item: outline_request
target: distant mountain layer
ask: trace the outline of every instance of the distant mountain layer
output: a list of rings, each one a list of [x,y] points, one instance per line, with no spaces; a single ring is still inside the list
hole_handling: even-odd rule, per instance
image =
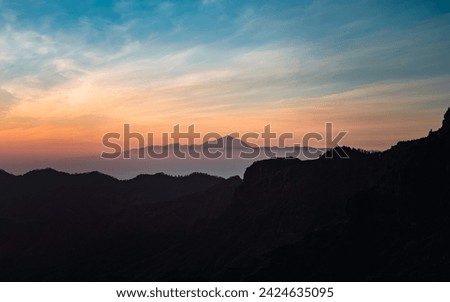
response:
[[[0,281],[240,281],[450,281],[450,139],[450,110],[445,114],[442,128],[418,140],[399,143],[385,152],[372,153],[346,147],[330,150],[317,160],[275,159],[256,162],[246,170],[243,181],[238,177],[225,179],[199,173],[184,177],[173,177],[162,174],[140,176],[125,182],[99,173],[71,175],[50,170],[33,171],[22,176],[14,176],[0,170]],[[336,156],[344,152],[348,155],[348,160]]]
[[[71,173],[82,173],[95,170],[122,180],[133,178],[141,174],[148,174],[163,173],[171,175],[188,175],[194,172],[199,172],[228,178],[237,175],[242,177],[246,169],[255,161],[279,157],[296,157],[302,159],[316,159],[323,154],[324,149],[293,147],[252,148],[239,139],[228,136],[216,142],[208,142],[201,145],[182,145],[154,146],[130,150],[132,151],[111,154],[112,150],[105,147],[105,152],[110,159],[101,158],[99,154],[86,155],[80,157],[41,155],[35,158],[31,156],[22,158],[19,162],[16,158],[0,157],[0,167],[14,174],[23,174],[33,169],[43,169],[49,167]]]

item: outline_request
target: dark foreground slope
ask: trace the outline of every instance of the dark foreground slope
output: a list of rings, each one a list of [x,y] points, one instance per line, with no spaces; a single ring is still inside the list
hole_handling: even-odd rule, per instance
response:
[[[315,230],[294,244],[280,248],[268,254],[248,279],[255,280],[342,280],[346,281],[361,280],[394,281],[450,281],[450,110],[445,116],[442,128],[436,132],[430,132],[429,136],[415,141],[402,142],[380,155],[378,162],[385,171],[372,187],[357,193],[348,200],[345,218]]]
[[[317,160],[275,159],[255,163],[246,170],[243,183],[239,178],[222,179],[199,174],[184,178],[175,178],[163,175],[145,176],[123,182],[99,174],[69,175],[50,170],[32,172],[19,178],[0,170],[0,281],[34,280],[99,281],[269,280],[273,281],[378,280],[450,280],[450,159],[450,110],[446,115],[441,129],[422,139],[401,143],[382,153],[370,153],[345,147],[330,151],[331,159],[324,156]],[[344,152],[350,156],[347,160],[336,155]]]
[[[148,258],[179,241],[192,224],[198,221],[211,219],[219,215],[230,199],[229,195],[233,193],[235,187],[242,181],[234,178],[229,180],[198,173],[183,177],[173,177],[162,174],[150,175],[143,175],[128,181],[121,181],[99,173],[92,173],[72,175],[48,169],[30,172],[22,176],[13,176],[6,173],[0,173],[0,277],[2,281],[15,280],[99,280],[120,279],[122,266],[127,264],[128,259]],[[200,206],[184,204],[182,198],[188,199],[206,190],[211,198],[215,198],[215,204]],[[200,199],[204,203],[208,203],[211,199]],[[222,192],[226,187],[226,195]]]

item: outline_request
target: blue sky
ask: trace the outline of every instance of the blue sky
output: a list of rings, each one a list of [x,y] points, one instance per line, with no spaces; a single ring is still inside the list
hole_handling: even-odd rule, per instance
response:
[[[69,132],[86,141],[86,131],[103,132],[130,121],[142,128],[161,129],[179,123],[197,123],[210,131],[235,132],[230,126],[243,119],[237,131],[257,131],[270,121],[284,131],[302,127],[317,130],[323,122],[332,120],[354,134],[349,136],[350,143],[360,147],[385,148],[399,140],[414,137],[429,129],[437,127],[443,111],[450,103],[449,79],[450,75],[450,4],[446,1],[228,1],[224,0],[168,1],[0,1],[0,115],[7,138],[26,127],[38,139],[45,130],[60,143]],[[382,136],[388,126],[391,132]]]
[[[314,70],[314,75],[293,77],[291,81],[303,83],[313,81],[342,89],[363,84],[396,79],[415,79],[449,74],[450,67],[449,37],[450,31],[449,15],[450,5],[447,1],[244,1],[205,0],[201,1],[1,1],[2,14],[1,23],[3,27],[13,26],[13,30],[33,31],[73,47],[73,51],[62,54],[73,58],[82,66],[91,67],[97,64],[84,55],[87,48],[113,56],[120,51],[138,43],[150,47],[125,53],[119,59],[133,60],[133,55],[151,55],[191,48],[200,45],[208,47],[209,53],[192,54],[187,61],[187,65],[214,64],[227,61],[237,53],[244,53],[256,48],[284,47],[293,51],[285,55],[295,63],[300,60],[323,61],[330,60],[328,70]],[[40,60],[44,61],[50,54],[41,54]],[[39,58],[35,58],[31,65],[39,64]],[[78,54],[74,51],[78,48],[84,47]],[[28,68],[23,67],[22,72],[26,73]]]

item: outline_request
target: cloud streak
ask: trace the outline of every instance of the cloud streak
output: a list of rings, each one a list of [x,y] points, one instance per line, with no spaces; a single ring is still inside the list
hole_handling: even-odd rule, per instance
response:
[[[61,143],[72,144],[74,136],[86,142],[92,153],[102,132],[115,130],[124,122],[131,122],[141,129],[166,130],[177,123],[197,123],[209,131],[232,132],[230,125],[240,125],[243,131],[259,129],[263,123],[276,122],[280,130],[319,128],[319,122],[334,121],[353,131],[349,142],[361,147],[386,148],[398,139],[416,136],[420,127],[434,127],[433,118],[448,105],[450,93],[445,83],[450,75],[450,41],[450,14],[434,11],[431,5],[411,6],[403,12],[395,4],[385,7],[359,2],[350,6],[345,3],[336,4],[322,1],[276,4],[267,1],[261,5],[252,1],[229,4],[219,1],[198,1],[195,5],[177,1],[156,3],[119,1],[110,7],[92,8],[82,3],[69,7],[40,7],[35,10],[1,5],[4,12],[0,25],[0,109],[3,128],[0,132],[3,141],[11,140],[22,131],[28,131],[28,138],[38,143],[44,134]],[[387,130],[388,125],[393,129],[388,138],[377,135],[375,129]],[[420,121],[411,122],[418,112],[426,112]]]

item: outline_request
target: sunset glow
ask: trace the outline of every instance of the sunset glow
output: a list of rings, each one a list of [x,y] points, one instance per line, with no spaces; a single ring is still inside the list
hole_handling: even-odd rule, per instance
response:
[[[121,130],[124,123],[130,123],[135,131],[160,133],[170,131],[176,123],[185,128],[194,123],[200,132],[217,132],[224,135],[234,132],[260,132],[269,122],[277,132],[323,132],[325,122],[333,122],[336,129],[349,131],[344,144],[367,149],[387,149],[398,141],[424,136],[424,129],[438,129],[440,118],[450,102],[450,17],[448,4],[432,1],[383,3],[362,1],[336,4],[325,1],[175,1],[120,1],[61,1],[54,3],[0,1],[0,155],[18,160],[33,153],[37,155],[70,156],[95,155],[102,151],[101,139],[104,133]]]

